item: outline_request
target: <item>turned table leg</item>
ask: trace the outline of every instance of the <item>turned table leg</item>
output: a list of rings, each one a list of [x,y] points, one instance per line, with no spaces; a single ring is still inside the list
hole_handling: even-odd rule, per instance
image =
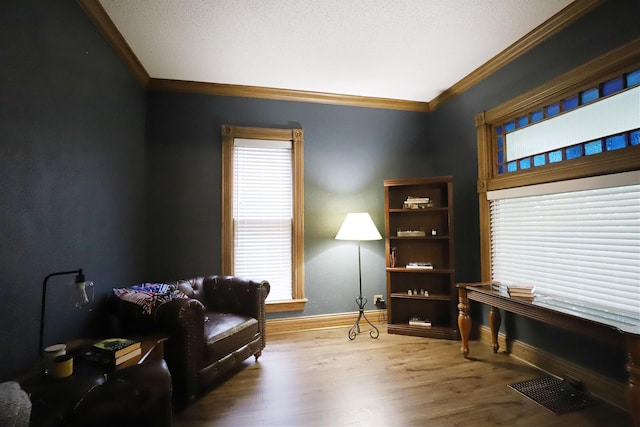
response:
[[[491,331],[492,341],[492,348],[494,353],[497,353],[499,349],[498,336],[499,329],[501,324],[501,317],[499,309],[495,308],[496,307],[491,306],[489,313],[489,323]]]
[[[458,320],[458,325],[461,337],[461,352],[466,359],[469,353],[468,341],[471,328],[471,319],[469,313],[469,301],[467,295],[467,291],[464,285],[459,285],[458,290],[459,303],[458,306],[459,311]]]
[[[634,426],[640,427],[640,336],[636,335],[626,334],[626,345],[628,356],[626,367],[629,376],[628,381],[628,395],[630,408]]]

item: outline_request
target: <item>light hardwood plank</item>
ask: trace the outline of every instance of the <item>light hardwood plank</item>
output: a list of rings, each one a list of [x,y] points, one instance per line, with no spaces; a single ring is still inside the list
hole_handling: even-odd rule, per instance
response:
[[[508,384],[547,375],[535,368],[505,354],[493,354],[489,346],[477,341],[470,343],[473,359],[466,360],[459,354],[459,341],[433,339],[387,334],[385,324],[380,324],[381,334],[378,340],[370,339],[367,328],[352,342],[347,337],[346,327],[272,334],[259,362],[246,361],[241,370],[197,400],[173,419],[175,427],[234,426],[517,426],[625,426],[631,423],[627,413],[604,403],[587,409],[558,416],[507,388]]]

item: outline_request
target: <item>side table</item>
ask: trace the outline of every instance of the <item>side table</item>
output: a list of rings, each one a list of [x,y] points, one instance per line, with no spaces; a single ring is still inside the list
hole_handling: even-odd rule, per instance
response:
[[[44,374],[44,362],[39,363],[18,379],[21,386],[30,396],[32,403],[31,421],[30,426],[73,426],[146,425],[171,426],[171,376],[163,359],[164,355],[163,347],[166,337],[150,336],[141,339],[142,354],[120,365],[112,367],[82,359],[82,353],[98,340],[77,340],[67,344],[68,353],[74,357],[73,375],[62,379],[54,379]]]

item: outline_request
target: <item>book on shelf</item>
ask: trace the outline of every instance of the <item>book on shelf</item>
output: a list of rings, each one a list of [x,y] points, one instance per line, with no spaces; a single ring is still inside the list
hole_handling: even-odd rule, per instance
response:
[[[434,269],[433,265],[429,262],[411,262],[407,264],[406,263],[406,268],[411,269]]]
[[[433,201],[428,197],[418,197],[408,196],[406,200],[403,203],[403,209],[423,209],[433,207]]]
[[[413,317],[409,319],[409,325],[414,326],[432,327],[431,321],[427,320],[424,320],[420,318],[414,317]]]
[[[425,237],[426,235],[425,231],[423,230],[398,230],[397,232],[397,236],[400,237]]]
[[[142,351],[142,347],[138,347],[118,357],[113,357],[100,351],[93,348],[83,353],[83,358],[92,362],[95,362],[111,366],[117,366],[134,358],[141,355]]]
[[[117,359],[131,352],[141,348],[141,343],[142,342],[124,338],[108,338],[93,344],[92,349],[93,350],[113,359]]]

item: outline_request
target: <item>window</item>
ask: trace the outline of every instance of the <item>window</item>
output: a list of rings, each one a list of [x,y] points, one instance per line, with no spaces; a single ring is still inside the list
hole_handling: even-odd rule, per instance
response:
[[[500,106],[475,116],[478,133],[478,180],[482,281],[533,282],[544,293],[637,314],[640,292],[637,280],[640,269],[640,247],[638,232],[640,220],[638,178],[640,167],[639,123],[640,111],[640,41],[634,41],[553,80]],[[631,176],[631,182],[576,189],[585,182],[615,180],[617,176]],[[562,189],[546,190],[561,185]]]
[[[537,292],[564,300],[579,301],[589,306],[604,307],[637,320],[640,315],[640,224],[640,171],[623,173],[492,191],[487,194],[490,201],[492,279],[504,283],[535,282]]]
[[[506,174],[545,165],[640,145],[640,68],[635,68],[630,71],[626,70],[614,78],[609,78],[592,87],[540,108],[535,108],[531,112],[516,119],[509,119],[503,124],[497,124],[494,129],[497,174]]]
[[[224,125],[222,129],[222,269],[224,274],[268,280],[271,286],[271,291],[267,299],[267,312],[303,310],[305,302],[303,280],[303,131],[299,129],[271,129],[234,127]]]

